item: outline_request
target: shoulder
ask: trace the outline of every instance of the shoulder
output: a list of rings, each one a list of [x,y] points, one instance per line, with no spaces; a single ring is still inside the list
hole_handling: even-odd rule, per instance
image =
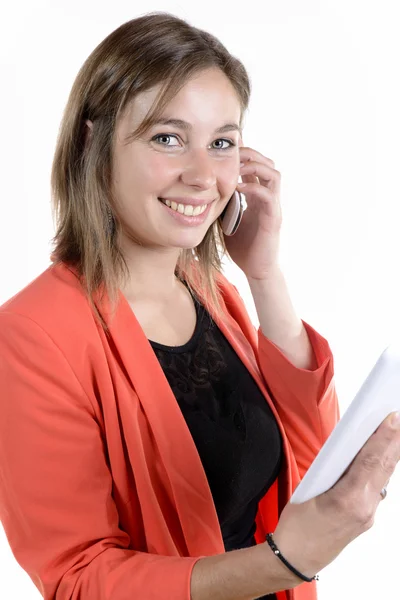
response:
[[[13,324],[17,321],[35,324],[46,333],[58,346],[63,347],[68,341],[77,340],[81,341],[85,334],[89,335],[91,329],[96,333],[96,327],[93,314],[78,277],[74,270],[63,263],[51,265],[24,287],[0,306],[0,320],[5,325],[8,321]]]

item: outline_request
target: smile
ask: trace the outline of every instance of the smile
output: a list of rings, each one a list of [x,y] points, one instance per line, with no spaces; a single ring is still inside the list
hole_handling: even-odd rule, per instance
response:
[[[212,201],[205,205],[194,207],[191,205],[184,205],[180,203],[178,204],[174,202],[160,198],[158,198],[159,202],[162,206],[162,210],[166,212],[172,220],[171,222],[189,227],[196,227],[204,223],[207,219],[213,205]]]
[[[197,206],[178,204],[175,202],[159,198],[159,200],[173,210],[181,214],[188,216],[197,216],[203,214],[207,208],[207,205]]]

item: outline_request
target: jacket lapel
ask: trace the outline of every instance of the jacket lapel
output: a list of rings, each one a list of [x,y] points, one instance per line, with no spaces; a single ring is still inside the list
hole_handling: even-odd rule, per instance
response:
[[[224,544],[213,498],[201,460],[188,427],[168,381],[148,340],[126,298],[120,290],[119,295],[119,302],[113,321],[109,317],[109,300],[106,294],[101,302],[95,300],[96,306],[109,327],[110,334],[127,376],[143,408],[168,477],[168,485],[172,488],[175,506],[186,542],[189,556],[205,556],[225,552]],[[275,415],[283,438],[285,455],[288,456],[287,440],[276,410],[267,392],[262,380],[252,346],[233,317],[226,311],[222,319],[215,317],[214,321],[255,380]],[[284,488],[288,488],[290,484],[290,470],[287,470]],[[235,306],[236,311],[242,312],[232,296],[230,300]],[[200,299],[204,302],[204,296],[199,292]],[[253,327],[252,334],[256,337]],[[151,458],[148,464],[152,464]]]

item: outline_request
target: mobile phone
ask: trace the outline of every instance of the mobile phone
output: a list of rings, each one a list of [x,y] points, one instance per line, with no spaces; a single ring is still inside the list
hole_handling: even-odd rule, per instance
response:
[[[222,230],[225,235],[230,236],[234,235],[238,228],[243,214],[242,196],[241,192],[235,190],[234,194],[233,194],[219,218]]]

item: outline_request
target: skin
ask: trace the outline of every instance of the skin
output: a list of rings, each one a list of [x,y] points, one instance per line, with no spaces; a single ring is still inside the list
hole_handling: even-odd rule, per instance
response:
[[[143,136],[127,143],[126,138],[145,117],[158,91],[158,85],[136,97],[117,125],[113,159],[113,192],[117,200],[117,209],[124,230],[119,242],[132,275],[128,284],[121,290],[129,301],[151,300],[163,304],[182,291],[182,285],[177,281],[174,272],[181,249],[196,247],[203,239],[208,229],[222,212],[237,186],[240,173],[239,145],[241,141],[241,132],[233,130],[215,134],[216,129],[229,122],[240,125],[241,108],[238,97],[228,78],[218,69],[213,68],[196,75],[181,89],[164,110],[163,117],[179,118],[190,123],[192,130],[186,131],[175,126],[155,125]],[[213,201],[209,215],[204,223],[196,227],[188,227],[179,223],[168,215],[157,197],[194,197]],[[168,134],[169,138],[151,139],[160,134]],[[225,139],[232,141],[236,145],[232,146]],[[132,236],[139,240],[142,245],[137,243]]]

